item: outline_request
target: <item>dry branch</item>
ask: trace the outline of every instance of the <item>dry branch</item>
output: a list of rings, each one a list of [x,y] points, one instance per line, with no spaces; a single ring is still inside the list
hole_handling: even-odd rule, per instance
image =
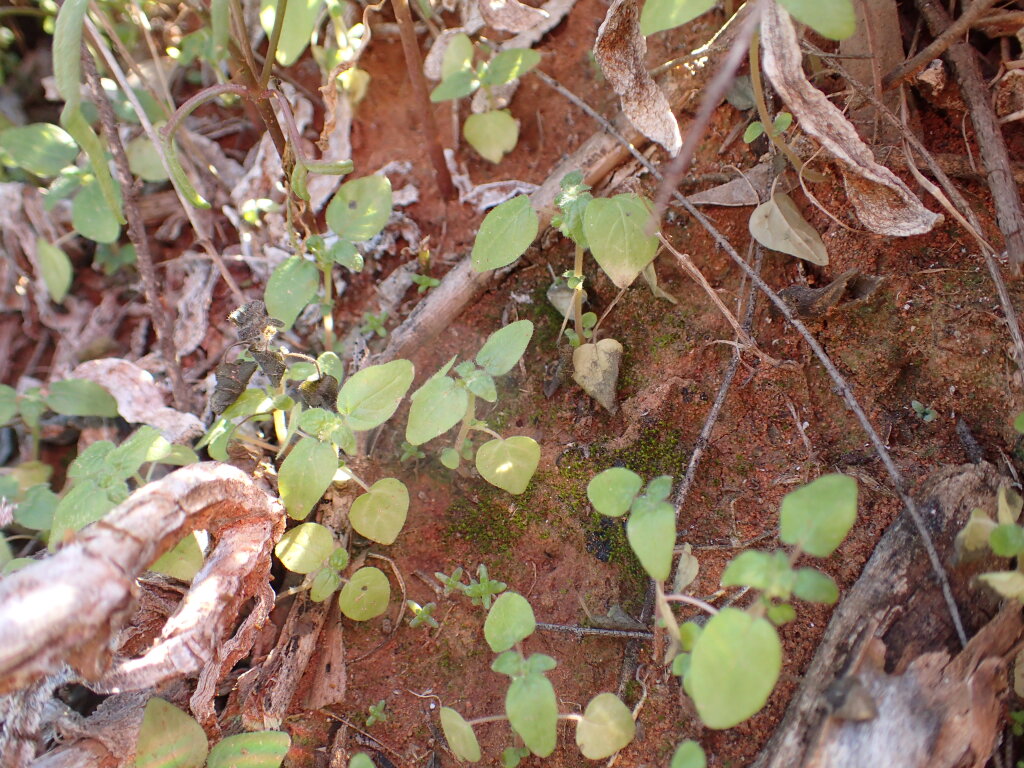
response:
[[[284,529],[283,507],[241,471],[215,461],[186,467],[140,489],[100,521],[83,530],[57,554],[5,577],[0,583],[0,693],[10,693],[54,672],[67,662],[84,680],[106,690],[139,690],[176,675],[192,674],[209,664],[219,665],[218,647],[230,634],[241,607],[253,597],[264,598],[269,588],[270,551]],[[207,530],[215,544],[182,603],[164,627],[160,641],[139,659],[121,659],[111,663],[118,635],[135,614],[137,577],[185,536],[197,530]],[[266,616],[250,617],[246,623],[260,623]],[[267,610],[265,599],[257,603]]]

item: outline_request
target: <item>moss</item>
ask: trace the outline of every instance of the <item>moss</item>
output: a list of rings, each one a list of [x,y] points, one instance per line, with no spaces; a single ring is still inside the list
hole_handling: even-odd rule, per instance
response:
[[[621,465],[635,472],[647,481],[661,475],[671,475],[677,482],[684,472],[688,455],[688,447],[684,442],[681,432],[677,428],[668,427],[659,422],[643,429],[635,442],[629,446],[613,453],[609,465]]]
[[[541,518],[532,505],[536,483],[536,478],[523,494],[517,497],[512,497],[497,488],[482,484],[472,498],[457,498],[446,511],[447,538],[457,537],[467,542],[478,552],[485,554],[507,554],[521,538],[531,523]]]

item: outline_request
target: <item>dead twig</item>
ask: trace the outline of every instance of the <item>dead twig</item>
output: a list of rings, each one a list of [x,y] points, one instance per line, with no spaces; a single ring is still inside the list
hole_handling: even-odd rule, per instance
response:
[[[636,630],[626,630],[586,627],[575,625],[567,625],[538,622],[536,625],[537,629],[572,634],[580,638],[587,636],[593,636],[613,638],[643,640],[650,640],[654,639],[654,633]]]
[[[158,344],[170,378],[175,406],[179,411],[191,411],[192,393],[184,378],[177,356],[173,339],[174,322],[169,308],[164,305],[144,224],[138,205],[139,187],[129,168],[129,163],[117,129],[113,109],[105,92],[100,85],[95,64],[87,47],[83,42],[82,51],[83,71],[100,119],[102,128],[114,160],[115,172],[122,190],[124,215],[127,221],[129,237],[136,249],[137,263],[147,302],[157,334]]]

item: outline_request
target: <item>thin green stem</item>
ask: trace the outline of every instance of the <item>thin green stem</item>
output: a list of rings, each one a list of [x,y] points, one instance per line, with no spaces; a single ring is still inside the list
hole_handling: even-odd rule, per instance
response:
[[[466,721],[468,725],[472,726],[496,722],[503,722],[508,721],[508,717],[505,715],[493,715],[491,716],[486,716],[467,721]]]
[[[582,295],[583,291],[582,282],[574,290],[572,302],[574,325],[577,336],[581,343],[583,343],[582,302]],[[583,277],[583,265],[584,251],[582,247],[577,244],[575,247],[574,262],[574,274],[581,282]]]
[[[245,86],[229,83],[210,86],[195,94],[177,108],[161,131],[166,142],[170,142],[180,123],[200,106],[226,93],[233,93],[246,98],[251,98],[248,90]]]
[[[468,392],[469,399],[465,413],[455,442],[454,449],[461,454],[461,450],[463,445],[475,419],[475,407],[476,397],[472,392]]]
[[[325,336],[325,351],[333,351],[336,339],[334,331],[333,314],[333,283],[332,276],[333,266],[330,264],[326,264],[321,268],[324,285],[324,299],[322,312]]]
[[[274,25],[268,43],[268,47],[259,80],[261,87],[266,88],[268,85],[280,38],[287,9],[288,0],[278,0],[275,12]]]

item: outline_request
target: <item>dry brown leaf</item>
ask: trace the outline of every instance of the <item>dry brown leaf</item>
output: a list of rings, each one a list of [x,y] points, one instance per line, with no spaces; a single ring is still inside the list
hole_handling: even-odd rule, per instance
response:
[[[196,260],[186,262],[186,275],[180,296],[177,302],[177,316],[175,322],[173,337],[177,354],[182,357],[195,351],[205,338],[209,323],[208,315],[217,274],[211,262]]]
[[[589,395],[598,401],[605,409],[614,414],[618,409],[616,398],[617,384],[623,350],[622,344],[613,339],[607,338],[594,343],[586,343],[575,349],[573,353],[574,380]]]
[[[164,405],[164,393],[155,383],[150,373],[129,361],[116,358],[104,358],[84,362],[71,372],[71,377],[90,380],[106,388],[117,401],[119,414],[130,423],[148,424],[156,428],[170,443],[177,443],[197,437],[203,432],[202,422],[191,413],[183,413]]]
[[[519,33],[530,29],[548,17],[547,12],[541,9],[528,6],[516,0],[478,0],[478,5],[481,15],[489,26],[497,30]]]
[[[615,0],[609,8],[607,14],[598,31],[594,52],[604,74],[621,100],[623,111],[635,127],[651,140],[661,144],[672,156],[678,152],[682,143],[678,123],[665,96],[648,73],[645,59],[647,50],[646,41],[639,28],[639,12],[635,0]]]
[[[870,149],[859,137],[852,125],[822,92],[813,87],[804,75],[801,66],[801,54],[795,30],[788,14],[773,2],[763,6],[762,29],[763,65],[765,73],[782,100],[797,119],[803,131],[817,140],[840,163],[848,196],[861,222],[871,231],[890,236],[910,236],[929,232],[943,217],[928,210],[900,179],[888,169],[876,163]]]

